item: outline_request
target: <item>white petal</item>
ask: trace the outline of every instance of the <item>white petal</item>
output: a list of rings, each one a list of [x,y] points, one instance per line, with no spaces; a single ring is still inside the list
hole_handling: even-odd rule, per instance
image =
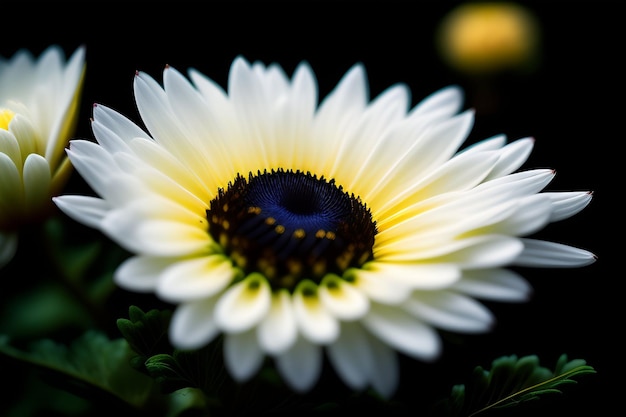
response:
[[[373,305],[369,312],[364,318],[362,322],[367,329],[383,341],[399,351],[404,353],[412,357],[423,360],[433,360],[440,354],[441,348],[441,342],[439,337],[435,330],[430,326],[413,317],[406,312],[399,308],[377,304]]]
[[[13,133],[9,131],[4,129],[0,129],[0,153],[7,155],[11,159],[18,170],[22,169],[22,150],[20,149],[21,145],[17,140]]]
[[[178,259],[143,256],[135,256],[127,259],[117,268],[114,274],[114,280],[116,284],[125,289],[138,292],[151,292],[157,289],[161,275],[165,269],[173,263],[178,261]]]
[[[334,275],[327,275],[322,281],[318,289],[320,299],[327,310],[336,317],[343,320],[353,320],[363,316],[367,311],[369,307],[369,300],[362,292],[357,290],[353,285]]]
[[[51,175],[50,167],[47,161],[41,155],[35,154],[30,154],[26,159],[23,169],[23,176],[25,203],[28,208],[35,208],[45,203],[50,199]]]
[[[470,296],[482,299],[505,302],[516,302],[527,301],[530,297],[532,293],[532,288],[527,281],[518,274],[510,270],[494,268],[495,269],[483,269],[464,271],[463,278],[453,285],[451,289],[454,289]]]
[[[345,384],[349,386],[351,389],[358,390],[365,388],[369,381],[374,363],[377,359],[373,356],[367,336],[359,324],[348,322],[342,323],[340,335],[338,339],[327,347],[328,358],[336,371]]]
[[[503,222],[496,226],[495,230],[503,231],[503,233],[518,236],[525,236],[536,232],[542,229],[548,224],[552,210],[552,206],[549,198],[542,194],[537,194],[526,198],[520,199],[519,204],[514,213]]]
[[[474,269],[493,267],[497,267],[508,264],[518,257],[520,253],[523,249],[523,245],[520,240],[512,237],[493,235],[495,236],[480,236],[476,238],[469,238],[461,242],[462,246],[460,249],[452,254],[444,256],[447,258],[452,258],[461,268]]]
[[[588,206],[592,199],[593,195],[591,192],[547,192],[543,194],[550,198],[553,205],[552,214],[550,218],[550,222],[560,221],[568,218],[578,213]]]
[[[201,182],[190,170],[177,160],[173,158],[171,154],[162,147],[150,140],[138,138],[130,143],[130,147],[138,154],[142,155],[142,161],[128,153],[117,154],[115,159],[120,168],[132,174],[139,185],[149,191],[171,200],[195,213],[204,213],[208,207],[208,203],[215,195],[218,185],[212,192],[206,188],[211,184],[207,181]],[[119,197],[115,195],[111,197]]]
[[[320,105],[316,117],[327,126],[338,125],[332,122],[337,120],[337,117],[354,112],[358,113],[365,108],[369,95],[365,71],[363,65],[357,64],[352,67],[345,74],[332,92],[326,96]]]
[[[173,67],[169,67],[163,73],[164,87],[172,109],[185,133],[184,137],[177,139],[183,141],[179,146],[193,150],[194,154],[190,154],[186,160],[194,161],[193,166],[201,170],[196,173],[203,178],[211,178],[215,175],[211,167],[215,165],[214,160],[219,162],[227,155],[215,154],[214,150],[206,145],[207,138],[213,138],[214,134],[211,128],[211,119],[206,116],[211,114],[203,97],[185,77]]]
[[[461,272],[459,267],[453,264],[434,263],[430,264],[425,263],[421,264],[417,263],[390,263],[371,261],[363,269],[379,273],[382,281],[398,282],[412,289],[432,290],[445,288],[451,285],[461,277]]]
[[[235,334],[226,334],[224,338],[224,355],[225,365],[232,377],[237,381],[242,382],[248,380],[257,373],[263,363],[264,355],[257,342],[255,331],[248,331]]]
[[[379,339],[368,334],[368,344],[375,359],[372,364],[373,366],[371,371],[370,380],[372,386],[383,398],[390,399],[398,387],[399,381],[399,375],[400,371],[398,361],[398,357],[395,351],[390,347]]]
[[[452,201],[442,205],[432,202],[432,208],[425,211],[417,205],[406,209],[404,214],[398,212],[398,217],[389,221],[376,237],[376,245],[374,250],[378,258],[382,259],[386,253],[404,253],[408,255],[432,252],[432,248],[442,247],[460,236],[475,235],[474,231],[478,230],[480,234],[490,233],[497,234],[509,234],[508,222],[518,208],[518,200],[513,199],[504,202],[489,204],[477,202],[482,199],[473,192],[467,192],[457,196],[456,201]],[[549,213],[550,206],[543,203],[544,212]],[[511,221],[510,229],[518,225]],[[423,203],[428,206],[428,202]]]
[[[527,137],[513,142],[502,148],[498,162],[491,171],[486,179],[487,180],[504,176],[513,172],[520,168],[527,160],[532,151],[535,142],[533,138]]]
[[[98,229],[102,220],[110,208],[109,203],[105,200],[99,198],[87,196],[64,195],[52,198],[53,202],[67,215],[73,219],[90,227]]]
[[[257,73],[251,69],[245,59],[237,57],[231,66],[228,82],[228,88],[229,96],[238,117],[238,126],[243,136],[248,138],[248,145],[256,148],[257,158],[268,168],[272,167],[271,162],[276,160],[276,136],[272,134],[272,109]],[[258,167],[249,167],[253,171]]]
[[[330,172],[336,161],[327,156],[336,154],[343,141],[346,131],[365,109],[369,95],[365,71],[363,65],[357,64],[352,67],[342,78],[333,91],[325,97],[318,108],[313,125],[313,136],[317,142],[311,156],[319,167],[321,174]]]
[[[586,250],[558,243],[525,238],[521,240],[524,246],[524,250],[514,262],[513,265],[520,266],[548,268],[571,268],[589,265],[595,262],[597,258],[594,254]]]
[[[336,318],[332,316],[322,303],[319,296],[317,286],[311,281],[305,280],[300,282],[294,291],[293,298],[294,312],[299,328],[304,336],[313,343],[325,344],[334,341],[337,337],[339,333],[339,325]]]
[[[23,191],[20,174],[17,169],[15,164],[11,158],[5,154],[0,153],[0,202],[4,205],[9,205],[15,202],[19,202],[23,201]]]
[[[444,242],[429,249],[425,248],[417,252],[401,251],[399,247],[395,252],[385,253],[374,253],[380,260],[386,262],[415,261],[422,261],[430,263],[456,264],[462,268],[479,268],[503,266],[513,261],[523,251],[523,246],[519,239],[513,237],[497,235],[478,236]]]
[[[415,107],[412,112],[422,115],[428,114],[434,112],[443,112],[450,115],[457,113],[460,110],[463,103],[464,95],[463,90],[458,86],[452,85],[434,92],[420,101]]]
[[[109,211],[101,223],[102,230],[113,239],[128,250],[133,252],[156,256],[184,256],[206,252],[212,243],[208,233],[201,228],[176,221],[166,220],[154,220],[133,216],[130,211],[123,208]]]
[[[151,77],[145,73],[140,71],[135,77],[133,86],[136,100],[136,104],[141,116],[142,120],[156,142],[163,146],[180,160],[191,164],[195,167],[203,166],[198,159],[198,153],[189,141],[186,135],[178,121],[165,93],[161,86]],[[167,67],[164,72],[168,71]]]
[[[479,154],[461,154],[449,159],[467,137],[473,122],[473,111],[466,112],[430,127],[420,136],[420,147],[411,149],[411,155],[415,154],[415,149],[420,149],[419,158],[405,158],[396,168],[393,174],[376,185],[377,193],[367,196],[367,201],[377,215],[383,218],[390,211],[395,211],[399,205],[407,206],[413,203],[444,192],[467,189],[475,185],[485,177],[497,161],[497,155],[487,152]],[[404,148],[398,151],[405,152]]]
[[[507,137],[503,134],[498,134],[491,137],[472,144],[459,151],[459,153],[479,152],[498,150],[502,148],[506,145]]]
[[[269,312],[257,328],[258,333],[259,343],[263,350],[271,354],[277,354],[281,353],[292,346],[295,342],[297,337],[297,326],[291,302],[291,296],[287,290],[282,290],[272,294],[272,303]]]
[[[41,143],[43,139],[33,125],[33,123],[30,118],[17,112],[11,121],[9,127],[11,132],[17,140],[20,148],[21,157],[22,161],[28,154],[37,154],[41,150],[41,145],[46,145]]]
[[[522,171],[487,181],[480,184],[475,189],[480,190],[492,188],[492,193],[496,190],[500,190],[502,194],[502,198],[508,198],[526,196],[540,192],[555,178],[555,171],[548,169],[533,169]]]
[[[296,342],[290,349],[275,357],[276,366],[281,375],[290,388],[297,392],[306,392],[316,383],[320,375],[322,368],[322,361],[323,357],[321,347],[315,344],[309,342],[303,338],[299,338]]]
[[[390,128],[405,116],[409,99],[409,93],[404,85],[399,84],[388,88],[371,102],[361,117],[349,129],[334,157],[336,164],[330,171],[332,177],[340,178],[343,186],[347,189],[352,190],[363,197],[359,188],[360,183],[366,182],[361,177],[368,174],[370,162],[378,163],[377,157],[379,153],[377,149],[381,146],[381,140]],[[355,166],[361,168],[355,170]]]
[[[100,146],[92,142],[84,140],[74,140],[70,142],[70,147],[66,152],[72,163],[75,169],[79,172],[81,176],[94,191],[101,196],[106,197],[104,193],[108,182],[110,178],[109,176],[119,170],[112,156]],[[107,175],[103,175],[106,171]]]
[[[215,320],[224,332],[233,333],[245,331],[251,328],[262,320],[267,314],[271,305],[271,291],[267,280],[259,274],[251,274],[243,280],[226,291],[220,298],[215,309]]]
[[[98,104],[93,106],[93,117],[92,128],[94,135],[102,147],[112,154],[116,152],[127,152],[131,150],[127,147],[127,143],[135,138],[149,138],[149,135],[133,122],[126,117],[104,105]]]
[[[385,273],[386,271],[362,269],[355,269],[350,272],[354,279],[353,283],[354,287],[366,294],[371,300],[387,304],[397,304],[403,301],[410,295],[411,289],[410,285],[393,279],[394,275]],[[391,280],[386,279],[391,276]]]
[[[494,321],[494,318],[490,311],[483,305],[468,297],[447,291],[416,291],[411,296],[403,305],[404,309],[421,320],[429,323],[436,327],[452,331],[470,333],[489,331]]]
[[[176,308],[172,315],[169,333],[170,341],[175,348],[184,349],[198,349],[205,346],[213,340],[219,333],[219,329],[214,320],[214,310],[216,299],[206,299],[190,303],[182,304]]]
[[[221,291],[235,278],[237,271],[232,265],[232,261],[223,255],[217,254],[184,260],[180,260],[169,267],[164,271],[159,281],[156,292],[159,297],[169,302],[189,301],[200,298],[210,297]]]

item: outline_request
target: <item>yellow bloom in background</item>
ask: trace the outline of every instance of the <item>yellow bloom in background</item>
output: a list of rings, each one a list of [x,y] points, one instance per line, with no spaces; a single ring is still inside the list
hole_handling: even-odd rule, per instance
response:
[[[534,63],[537,53],[540,34],[537,20],[524,6],[511,2],[476,2],[459,5],[444,17],[437,32],[437,46],[444,60],[454,69],[471,74],[491,74],[505,70],[529,68]]]
[[[73,140],[67,152],[73,165],[98,196],[64,195],[53,198],[59,208],[77,221],[100,230],[133,254],[115,271],[115,283],[129,291],[152,293],[176,306],[168,333],[175,348],[199,349],[223,334],[225,367],[236,380],[244,382],[256,374],[269,356],[290,388],[300,392],[310,390],[318,380],[325,355],[341,379],[355,391],[371,387],[386,397],[395,393],[399,378],[397,351],[418,360],[433,361],[443,348],[437,329],[467,333],[487,332],[496,320],[481,300],[516,302],[527,300],[532,289],[524,278],[506,267],[579,267],[593,263],[596,256],[585,250],[529,237],[550,223],[566,219],[585,208],[593,196],[587,191],[543,192],[556,174],[550,169],[521,169],[535,143],[530,137],[509,142],[503,134],[461,149],[474,123],[474,112],[463,108],[463,92],[454,86],[441,89],[410,109],[410,92],[405,84],[394,85],[370,101],[366,71],[361,64],[350,69],[332,92],[318,104],[318,84],[310,65],[301,63],[290,78],[278,64],[250,63],[238,56],[231,66],[227,92],[203,74],[191,69],[188,78],[170,66],[163,71],[163,86],[144,72],[138,72],[133,83],[137,107],[147,132],[119,113],[103,105],[94,106],[92,127],[96,140]]]
[[[42,220],[55,208],[50,198],[58,193],[66,182],[71,171],[71,165],[65,152],[65,148],[76,127],[79,103],[85,71],[85,47],[79,47],[67,61],[61,48],[52,44],[37,58],[24,48],[8,59],[0,57],[0,268],[12,259],[17,249],[19,229],[25,224]]]

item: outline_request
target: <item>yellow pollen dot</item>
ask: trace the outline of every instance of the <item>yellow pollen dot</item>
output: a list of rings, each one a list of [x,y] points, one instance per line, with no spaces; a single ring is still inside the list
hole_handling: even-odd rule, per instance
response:
[[[354,256],[354,251],[346,250],[348,251],[343,252],[341,255],[336,258],[336,263],[339,268],[343,270],[347,269],[348,266],[350,262]]]
[[[235,264],[241,268],[245,268],[247,264],[247,260],[245,256],[241,253],[236,251],[231,253],[231,258]]]
[[[369,259],[370,253],[366,252],[362,254],[358,261],[358,264],[361,265],[363,264]]]
[[[314,275],[319,276],[323,275],[326,271],[326,264],[325,260],[318,260],[313,266],[312,268]]]
[[[226,212],[227,212],[229,208],[228,204],[224,204],[222,208],[223,211]]]
[[[276,220],[274,218],[270,217],[269,217],[265,219],[265,223],[268,225],[272,225],[275,224]]]
[[[315,233],[315,237],[320,239],[325,237],[326,233],[324,230],[320,229]]]
[[[261,211],[262,211],[260,207],[248,207],[247,211],[251,214],[257,214],[257,215],[261,213]]]
[[[304,230],[302,229],[298,229],[294,231],[293,235],[294,237],[299,239],[304,238],[306,234]]]
[[[222,247],[227,247],[229,239],[227,234],[225,233],[221,233],[219,237],[219,242]]]
[[[275,230],[276,233],[280,234],[284,233],[285,229],[286,228],[282,225],[277,225],[279,226],[276,226],[274,230]]]
[[[274,279],[276,276],[277,272],[275,266],[273,266],[273,264],[265,262],[259,262],[257,266],[260,271],[269,279]]]
[[[286,262],[287,268],[291,274],[297,275],[301,273],[302,269],[302,263],[299,261],[295,259],[290,259]]]
[[[226,230],[228,230],[230,226],[230,225],[229,221],[225,220],[223,220],[222,223],[222,227]]]
[[[8,127],[15,114],[14,112],[8,109],[0,109],[0,129],[8,130]]]
[[[336,236],[334,232],[330,231],[327,232],[325,237],[330,240],[334,240]]]

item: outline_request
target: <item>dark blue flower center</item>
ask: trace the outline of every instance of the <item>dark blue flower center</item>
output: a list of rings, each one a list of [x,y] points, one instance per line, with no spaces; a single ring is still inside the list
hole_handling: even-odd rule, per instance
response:
[[[369,210],[358,198],[345,192],[332,180],[328,181],[311,174],[298,171],[275,170],[254,175],[250,173],[247,179],[239,174],[226,190],[220,189],[216,198],[211,202],[207,215],[209,222],[209,232],[246,274],[255,271],[263,273],[275,288],[293,288],[302,279],[307,278],[318,282],[328,273],[334,273],[340,276],[348,268],[360,266],[371,258],[376,228]]]

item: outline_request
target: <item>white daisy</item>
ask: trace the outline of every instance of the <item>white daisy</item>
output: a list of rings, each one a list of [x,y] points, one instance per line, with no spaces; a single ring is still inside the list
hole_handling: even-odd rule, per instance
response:
[[[71,171],[71,165],[64,150],[76,127],[79,103],[85,71],[85,47],[79,47],[67,61],[61,48],[57,45],[51,45],[37,59],[26,49],[20,50],[9,59],[0,57],[0,268],[12,259],[17,249],[19,229],[26,223],[38,221],[46,217],[54,206],[50,198],[61,191]]]
[[[457,87],[444,88],[410,109],[410,93],[405,85],[392,86],[370,102],[364,66],[355,65],[320,104],[315,74],[305,62],[299,65],[290,79],[279,65],[250,64],[240,56],[231,64],[227,92],[192,68],[187,79],[174,68],[165,67],[162,86],[147,74],[138,71],[134,84],[136,103],[149,134],[122,115],[102,105],[94,106],[92,128],[97,142],[72,140],[68,153],[73,165],[99,197],[67,195],[53,199],[73,219],[100,230],[133,254],[115,273],[116,284],[129,291],[150,292],[176,305],[169,332],[173,345],[182,349],[198,349],[224,334],[224,360],[231,375],[242,382],[252,377],[270,356],[289,387],[302,393],[316,384],[325,354],[341,379],[356,391],[370,386],[384,396],[393,395],[398,383],[397,352],[425,361],[436,359],[442,348],[437,328],[468,333],[488,331],[494,322],[491,312],[477,300],[522,301],[530,294],[529,284],[506,266],[578,267],[592,263],[595,255],[583,249],[525,238],[552,222],[568,218],[583,209],[592,198],[589,192],[542,192],[555,175],[550,169],[518,170],[533,149],[533,139],[525,138],[509,143],[501,135],[460,150],[473,124],[473,111],[462,111],[462,93]]]

